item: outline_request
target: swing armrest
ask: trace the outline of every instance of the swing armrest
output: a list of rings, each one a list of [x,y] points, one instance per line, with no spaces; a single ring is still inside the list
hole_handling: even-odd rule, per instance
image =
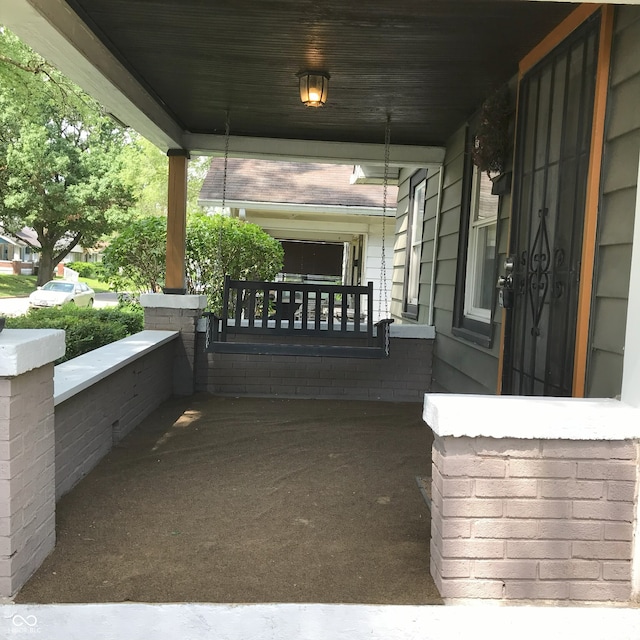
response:
[[[384,352],[385,357],[389,358],[390,352],[390,326],[395,320],[390,318],[385,318],[375,323],[377,338],[380,347]]]
[[[206,318],[207,323],[206,336],[206,342],[207,346],[212,342],[217,342],[221,340],[220,324],[221,326],[220,318],[211,312],[205,312],[202,316]]]

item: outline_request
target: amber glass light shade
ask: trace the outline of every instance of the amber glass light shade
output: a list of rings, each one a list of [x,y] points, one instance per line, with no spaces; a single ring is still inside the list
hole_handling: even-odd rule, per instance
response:
[[[302,72],[299,75],[300,100],[307,106],[312,107],[319,107],[324,105],[327,99],[329,75],[321,72]]]

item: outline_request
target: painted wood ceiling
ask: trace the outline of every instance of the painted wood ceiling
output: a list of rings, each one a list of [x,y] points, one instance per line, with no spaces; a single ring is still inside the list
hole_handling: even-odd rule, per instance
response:
[[[227,109],[233,135],[347,142],[382,142],[387,112],[391,114],[393,143],[410,145],[441,145],[489,94],[516,73],[518,61],[576,6],[543,2],[459,0],[369,0],[362,2],[335,0],[69,0],[70,5],[95,34],[163,106],[185,132],[209,134],[223,134]],[[299,102],[297,73],[305,69],[322,70],[331,74],[328,104],[321,109],[306,108]]]

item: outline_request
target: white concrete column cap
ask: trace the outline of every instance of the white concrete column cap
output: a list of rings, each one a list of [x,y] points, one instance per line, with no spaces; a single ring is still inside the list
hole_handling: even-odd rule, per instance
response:
[[[17,376],[50,363],[63,356],[65,352],[65,334],[64,330],[40,329],[6,329],[0,333],[0,377],[12,377]]]
[[[146,308],[188,309],[195,310],[200,310],[206,308],[207,304],[207,297],[204,295],[184,295],[153,293],[148,293],[140,295],[140,304]]]
[[[390,325],[390,337],[395,338],[424,339],[434,339],[436,334],[434,326],[423,324],[404,324],[396,322]]]
[[[623,440],[640,438],[640,409],[614,399],[597,399],[441,394],[425,394],[423,419],[438,436],[571,440]]]

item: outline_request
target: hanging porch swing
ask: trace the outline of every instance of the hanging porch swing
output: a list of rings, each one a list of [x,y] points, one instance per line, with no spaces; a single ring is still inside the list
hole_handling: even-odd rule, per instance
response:
[[[370,281],[366,286],[234,280],[225,275],[221,314],[205,314],[208,321],[206,351],[212,353],[299,356],[317,356],[351,358],[387,358],[390,354],[390,326],[393,320],[389,318],[387,294],[385,245],[390,137],[390,120],[388,117],[385,130],[381,270],[381,281],[379,291],[379,307],[387,317],[374,323],[374,285]],[[222,204],[223,210],[225,205],[230,128],[227,116],[225,142]]]

